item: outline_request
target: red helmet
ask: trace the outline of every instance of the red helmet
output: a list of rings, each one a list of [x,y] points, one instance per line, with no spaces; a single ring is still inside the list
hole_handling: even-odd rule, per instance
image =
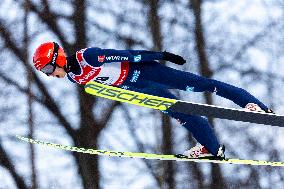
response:
[[[47,42],[42,44],[36,49],[36,50],[33,56],[33,61],[34,65],[37,70],[42,70],[46,65],[51,64],[55,65],[55,64],[60,67],[64,67],[65,66],[67,62],[66,59],[66,55],[62,47],[60,46],[55,42]]]

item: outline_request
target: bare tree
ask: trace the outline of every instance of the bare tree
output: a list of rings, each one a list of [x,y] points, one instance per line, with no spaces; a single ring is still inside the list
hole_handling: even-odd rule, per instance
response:
[[[279,72],[282,52],[279,47],[283,47],[283,23],[278,20],[273,20],[274,15],[270,15],[269,21],[261,23],[254,23],[255,30],[249,30],[252,26],[251,21],[247,23],[237,19],[238,15],[232,13],[232,17],[224,18],[225,10],[209,10],[205,7],[220,3],[216,1],[199,1],[195,0],[185,1],[176,0],[172,1],[145,0],[135,1],[130,0],[120,1],[107,0],[98,2],[84,0],[72,1],[52,1],[44,0],[38,1],[23,0],[12,2],[18,6],[12,7],[19,12],[13,16],[7,14],[7,18],[0,17],[0,54],[9,53],[9,61],[14,60],[18,66],[27,69],[29,83],[23,85],[20,76],[12,77],[8,64],[2,64],[0,74],[1,85],[7,85],[18,91],[17,97],[22,93],[28,100],[28,124],[19,121],[21,125],[29,126],[30,138],[38,131],[36,119],[41,114],[32,108],[40,106],[52,116],[47,118],[66,131],[66,138],[70,138],[73,145],[81,147],[98,148],[108,146],[100,143],[99,138],[104,132],[115,112],[124,112],[128,124],[134,126],[141,127],[125,107],[115,102],[95,98],[89,95],[85,94],[81,86],[76,86],[71,92],[78,107],[76,115],[78,124],[71,121],[68,107],[60,106],[61,102],[52,92],[49,84],[41,79],[35,72],[28,59],[31,48],[43,34],[55,35],[54,39],[60,42],[68,54],[91,45],[113,46],[129,48],[149,49],[159,51],[166,49],[172,49],[184,56],[190,62],[182,68],[189,71],[197,70],[201,75],[210,78],[230,72],[243,78],[241,84],[249,89],[257,81],[267,90],[263,98],[270,98],[271,103],[277,110],[281,105],[280,95],[275,92],[271,98],[270,93],[283,83],[283,76]],[[117,172],[109,178],[120,183],[130,177],[129,182],[139,180],[141,176],[147,175],[153,182],[146,187],[171,188],[186,188],[190,187],[203,188],[250,187],[257,186],[262,187],[261,179],[265,179],[270,184],[276,188],[283,180],[281,169],[257,168],[246,166],[233,166],[228,168],[217,165],[204,166],[196,163],[183,163],[140,160],[146,165],[140,175],[122,175]],[[223,128],[226,122],[210,119],[211,124],[217,123],[223,131],[218,133],[219,127],[215,127],[217,134],[224,137],[229,156],[243,156],[257,159],[259,153],[270,154],[269,159],[281,160],[281,152],[276,149],[276,134],[265,133],[262,138],[266,143],[260,143],[258,135],[250,131],[250,125],[229,123],[229,127]],[[145,111],[138,108],[134,111],[143,114],[143,118],[158,116],[156,124],[161,123],[155,130],[161,138],[154,146],[148,146],[143,139],[139,140],[138,131],[128,127],[132,137],[128,140],[134,141],[139,151],[143,152],[148,150],[157,153],[174,154],[173,146],[175,141],[179,140],[178,149],[180,144],[184,144],[186,140],[174,136],[176,129],[170,119],[163,115],[159,116],[151,111],[144,115]],[[0,165],[9,172],[17,188],[36,188],[40,186],[36,165],[40,160],[31,145],[27,154],[31,162],[31,179],[17,170],[17,162],[13,158],[13,154],[0,140]],[[84,154],[72,153],[76,166],[78,181],[82,181],[82,188],[103,188],[102,184],[105,174],[101,158]],[[252,48],[262,49],[264,53],[273,54],[270,60],[276,64],[270,64],[267,70],[258,70],[258,66],[252,63],[249,53]],[[246,28],[249,32],[240,36],[236,31],[230,33],[230,26],[231,22],[236,22],[238,26]],[[210,94],[204,93],[204,102],[210,104],[216,102]],[[283,5],[273,0],[266,3],[266,9],[274,10],[274,4]],[[108,27],[111,22],[102,23],[103,16],[107,16],[107,20],[111,18],[116,27]],[[16,109],[6,112],[1,108],[0,122],[3,115],[12,114]],[[223,176],[229,170],[233,170],[235,176]],[[124,160],[110,159],[107,161],[119,164]],[[138,165],[134,163],[129,168],[138,169]],[[241,173],[244,171],[249,174],[245,179]],[[225,135],[236,138],[235,140],[228,140]],[[25,17],[22,13],[23,9],[27,11]],[[193,145],[191,136],[188,144]],[[226,81],[231,81],[230,78],[222,78]],[[225,102],[217,101],[224,106]],[[45,124],[40,122],[41,129]],[[280,180],[272,179],[273,175]],[[204,168],[212,170],[206,172]],[[122,136],[120,142],[125,140]]]
[[[26,60],[25,55],[28,49],[24,48],[21,49],[17,43],[12,37],[11,33],[5,25],[5,24],[2,20],[0,24],[1,30],[1,35],[7,49],[10,49],[12,53],[16,56],[31,73],[35,82],[35,84],[40,90],[42,94],[41,98],[37,98],[40,104],[46,107],[66,130],[72,139],[75,145],[78,146],[97,148],[97,138],[102,130],[106,125],[115,107],[119,103],[111,102],[109,108],[105,110],[105,119],[97,121],[91,110],[93,109],[95,102],[95,98],[89,96],[82,92],[83,91],[82,87],[77,87],[80,110],[80,118],[79,129],[73,129],[70,123],[62,113],[62,111],[52,96],[48,91],[47,86],[42,82],[31,68],[31,65]],[[75,42],[72,44],[68,42],[58,24],[58,19],[60,16],[55,14],[51,9],[49,1],[42,1],[40,6],[36,5],[30,1],[26,1],[30,9],[30,11],[37,15],[40,20],[49,27],[54,34],[60,39],[60,41],[67,50],[67,52],[74,52],[74,50],[86,47],[86,32],[85,25],[86,5],[84,0],[79,1],[75,1],[72,5],[75,11],[68,20],[74,24],[75,38]],[[90,156],[77,153],[72,153],[78,164],[78,171],[82,178],[84,188],[100,188],[100,178],[98,162],[98,156]],[[2,162],[12,171],[16,173],[13,169],[12,163],[8,162],[5,157]],[[27,92],[28,95],[28,90],[24,89],[20,92]],[[16,84],[16,82],[9,82],[10,85]],[[19,4],[24,7],[24,2]],[[5,74],[0,77],[6,78]],[[18,177],[15,173],[15,177],[18,178]],[[33,97],[36,95],[29,95]],[[8,82],[9,79],[5,81]],[[25,188],[21,186],[20,188]]]
[[[160,1],[158,0],[148,0],[150,1],[146,1],[146,5],[149,7],[148,18],[148,25],[151,32],[152,40],[154,45],[152,49],[156,51],[163,51],[163,40],[161,26],[161,19],[159,16]],[[165,154],[173,154],[173,137],[172,125],[170,119],[167,115],[162,114],[162,152]],[[173,189],[177,188],[176,187],[175,178],[175,167],[173,162],[172,161],[168,161],[161,164],[163,167],[163,173],[162,177],[164,178],[164,188]]]
[[[200,74],[208,78],[211,78],[213,74],[211,69],[209,63],[206,52],[206,43],[205,41],[203,28],[202,21],[202,1],[197,0],[193,0],[189,2],[192,8],[195,18],[195,34],[196,48],[199,60],[200,66]],[[212,164],[212,180],[210,188],[218,189],[222,188],[226,188],[225,182],[219,165],[215,164]],[[208,104],[213,104],[212,94],[208,93],[205,93],[205,103]],[[209,118],[209,122],[213,125],[213,118]]]
[[[33,111],[32,104],[33,106],[32,91],[32,78],[33,80],[32,74],[29,69],[26,70],[27,74],[28,86],[27,85],[28,95],[27,93],[28,99],[28,111],[29,117],[28,115],[29,132],[29,136],[30,138],[34,138],[34,124]],[[36,170],[36,162],[34,145],[30,144],[29,143],[30,149],[31,169],[31,189],[37,189],[38,187],[37,175]],[[27,1],[26,1],[24,6],[25,10],[24,23],[24,49],[28,49],[29,47],[28,25],[28,21],[29,7]],[[27,65],[29,61],[28,58],[28,51],[24,51],[26,61]]]

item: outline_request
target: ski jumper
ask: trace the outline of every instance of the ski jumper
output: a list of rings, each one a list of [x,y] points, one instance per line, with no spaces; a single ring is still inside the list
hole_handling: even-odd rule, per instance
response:
[[[213,79],[209,79],[195,74],[174,69],[161,64],[155,60],[163,60],[163,56],[162,52],[158,52],[139,50],[122,50],[91,48],[87,48],[76,52],[77,53],[67,58],[68,75],[68,79],[79,84],[85,84],[90,81],[96,81],[105,84],[119,87],[135,91],[163,97],[177,99],[168,89],[176,89],[195,92],[201,92],[208,91],[232,101],[236,104],[243,108],[249,103],[254,103],[264,110],[268,108],[261,102],[245,90]],[[176,119],[189,131],[193,134],[194,138],[212,154],[216,155],[220,145],[214,132],[207,119],[200,116],[187,115],[175,112],[168,111],[164,112],[171,117]]]

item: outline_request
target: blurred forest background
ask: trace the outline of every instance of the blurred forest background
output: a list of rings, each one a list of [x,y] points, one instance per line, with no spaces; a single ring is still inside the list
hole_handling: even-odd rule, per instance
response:
[[[51,40],[60,43],[69,55],[82,48],[93,46],[104,48],[129,49],[145,49],[159,51],[165,50],[184,56],[188,63],[183,66],[167,65],[175,68],[199,74],[207,77],[221,80],[246,89],[261,100],[279,114],[284,114],[283,84],[284,76],[284,0],[253,0],[247,1],[227,0],[59,0],[1,0],[0,5],[0,131],[0,189],[120,189],[124,188],[143,189],[200,189],[211,188],[215,189],[230,188],[284,188],[284,169],[264,166],[230,165],[222,165],[202,163],[193,163],[100,157],[77,153],[71,153],[54,149],[22,143],[16,139],[15,135],[27,136],[51,142],[89,148],[165,154],[181,153],[195,144],[190,134],[176,122],[156,111],[131,105],[123,104],[87,95],[80,86],[71,83],[66,79],[49,78],[32,68],[32,55],[35,49],[40,43]],[[210,118],[220,139],[226,146],[228,157],[277,161],[284,161],[283,128],[229,121]],[[232,102],[210,94],[172,91],[184,100],[237,108]]]

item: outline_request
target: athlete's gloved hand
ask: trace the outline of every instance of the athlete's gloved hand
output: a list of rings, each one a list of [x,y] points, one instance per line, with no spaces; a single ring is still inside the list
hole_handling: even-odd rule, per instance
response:
[[[169,61],[176,64],[181,65],[185,64],[186,62],[186,60],[182,57],[178,55],[176,55],[172,53],[165,51],[161,53],[163,53],[163,60]]]

